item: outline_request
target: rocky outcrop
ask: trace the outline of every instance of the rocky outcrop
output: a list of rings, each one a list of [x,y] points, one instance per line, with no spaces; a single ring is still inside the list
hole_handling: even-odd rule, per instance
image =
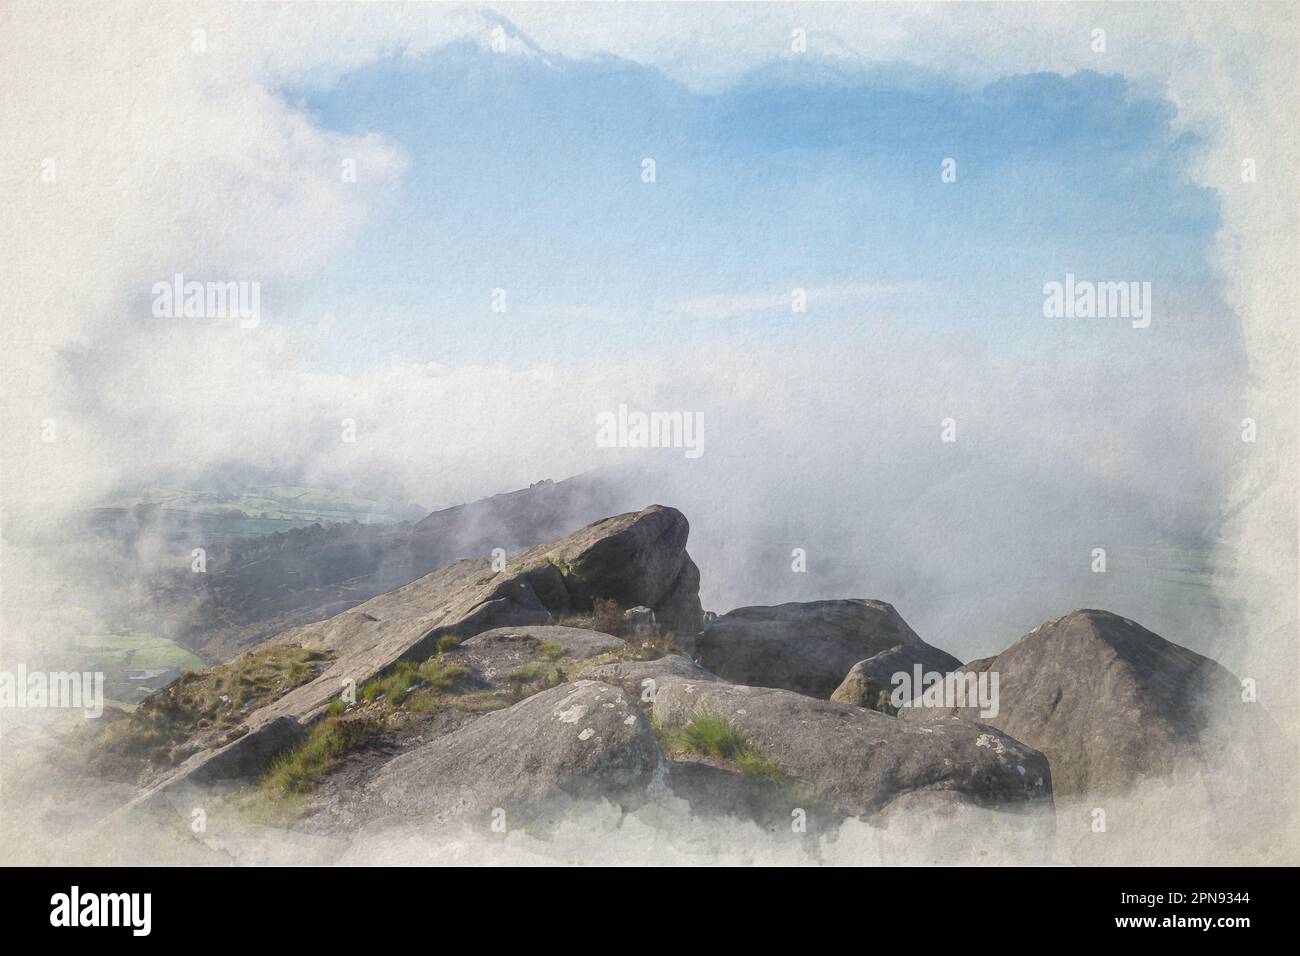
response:
[[[623,690],[601,682],[583,680],[546,690],[505,710],[493,712],[456,731],[388,762],[376,777],[369,793],[377,816],[396,815],[408,820],[456,821],[489,823],[493,810],[504,811],[511,824],[543,818],[572,800],[601,799],[636,804],[662,772],[662,756],[646,715]]]
[[[1145,778],[1169,776],[1184,760],[1204,760],[1211,741],[1202,736],[1216,708],[1241,711],[1240,683],[1217,663],[1154,634],[1131,620],[1101,610],[1080,610],[1040,625],[998,656],[980,661],[962,670],[998,676],[998,713],[984,722],[1043,752],[1051,762],[1054,785],[1059,796],[1126,791]],[[899,712],[904,721],[922,721],[958,713],[954,708],[910,707]]]
[[[960,661],[945,652],[926,644],[901,644],[855,664],[831,696],[832,701],[864,707],[893,716],[898,712],[895,702],[891,701],[904,686],[912,686],[915,682],[915,669],[918,665],[924,674],[944,674],[960,667]],[[906,675],[908,680],[905,685],[897,679],[899,675]]]
[[[554,603],[565,602],[565,608],[590,609],[596,600],[613,599],[622,607],[643,605],[653,609],[662,627],[676,610],[667,604],[668,598],[681,603],[675,589],[693,581],[697,607],[699,573],[684,550],[690,528],[685,516],[675,509],[655,505],[641,511],[612,517],[593,523],[559,541],[529,549],[509,564],[528,570],[533,578],[550,568],[559,572],[556,579],[567,594],[553,593]]]
[[[434,654],[443,638],[463,638],[498,628],[542,628],[556,616],[590,609],[596,599],[611,599],[624,606],[645,605],[654,609],[683,584],[680,579],[689,562],[684,548],[690,526],[677,510],[656,505],[596,522],[560,540],[525,551],[506,561],[506,570],[496,571],[488,559],[460,561],[329,619],[285,632],[273,641],[329,653],[331,662],[317,677],[247,716],[248,738],[239,745],[250,753],[258,753],[257,736],[283,717],[305,724],[315,718],[348,686],[358,687],[402,660],[420,661]],[[191,757],[157,788],[165,790],[191,778],[215,757],[225,761],[221,751],[203,751]]]
[[[933,656],[948,656],[924,643],[888,603],[862,599],[846,599],[784,604],[772,607],[746,607],[724,614],[705,627],[695,644],[695,656],[703,667],[727,680],[748,685],[781,688],[816,697],[829,698],[855,664],[902,644]],[[952,667],[961,663],[952,657]]]
[[[947,791],[975,805],[1003,809],[1027,809],[1051,806],[1053,776],[1044,755],[993,728],[955,717],[924,723],[904,722],[867,709],[813,698],[778,689],[678,680],[659,685],[653,706],[655,721],[664,728],[682,728],[698,717],[721,717],[759,754],[775,763],[795,791],[805,790],[839,810],[854,815],[874,815],[904,794],[920,791]]]

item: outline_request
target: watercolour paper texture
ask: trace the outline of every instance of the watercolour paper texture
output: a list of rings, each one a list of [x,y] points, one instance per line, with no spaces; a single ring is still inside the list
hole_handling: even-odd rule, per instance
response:
[[[1243,864],[1299,862],[1297,578],[1297,8],[1294,3],[1024,4],[50,4],[5,1],[0,9],[0,386],[0,855],[5,863]]]

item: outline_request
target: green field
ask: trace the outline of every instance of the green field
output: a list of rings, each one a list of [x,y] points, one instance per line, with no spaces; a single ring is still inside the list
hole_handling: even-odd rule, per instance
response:
[[[250,487],[239,493],[224,493],[160,487],[143,488],[136,494],[121,496],[104,503],[103,507],[129,509],[143,506],[184,513],[219,518],[294,522],[298,523],[333,522],[388,523],[400,520],[385,504],[379,501],[306,486],[268,485]]]
[[[197,656],[174,642],[151,634],[135,633],[93,634],[76,644],[76,649],[107,672],[125,673],[129,671],[179,668],[184,669],[201,670],[206,666]]]

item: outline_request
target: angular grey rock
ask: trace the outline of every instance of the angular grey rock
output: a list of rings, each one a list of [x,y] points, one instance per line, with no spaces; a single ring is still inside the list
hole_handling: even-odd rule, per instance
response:
[[[685,544],[689,533],[689,523],[677,509],[654,505],[643,510],[598,521],[556,542],[537,546],[522,553],[512,564],[522,562],[527,568],[550,564],[560,569],[572,608],[589,609],[597,599],[614,599],[623,607],[642,605],[657,609],[673,588],[686,560]]]
[[[898,709],[890,699],[902,685],[895,683],[895,676],[901,673],[908,674],[908,687],[915,683],[915,666],[920,665],[922,672],[943,674],[961,667],[960,661],[951,655],[927,644],[901,644],[853,665],[848,674],[830,697],[832,701],[864,707],[894,716]]]
[[[635,805],[663,772],[662,756],[647,716],[623,690],[601,682],[582,680],[543,691],[505,710],[489,713],[463,728],[386,763],[368,789],[377,814],[444,822],[481,820],[486,826],[493,808],[504,808],[509,820],[535,820],[569,800],[604,799]]]
[[[719,716],[728,722],[759,754],[772,760],[796,788],[804,788],[835,808],[853,815],[873,815],[902,795],[915,791],[948,791],[975,805],[1005,809],[1029,809],[1052,805],[1052,775],[1046,757],[998,730],[955,717],[921,724],[901,721],[871,710],[813,698],[778,689],[678,680],[660,685],[652,710],[661,727],[679,727],[700,716]]]
[[[466,640],[460,645],[461,649],[484,652],[503,645],[523,645],[536,656],[542,646],[547,644],[558,645],[563,648],[563,657],[578,660],[586,659],[607,653],[623,650],[627,645],[623,639],[601,632],[565,626],[543,625],[533,626],[498,628],[478,634]]]
[[[845,599],[742,608],[726,613],[707,626],[694,645],[695,655],[702,666],[726,680],[754,686],[776,687],[826,699],[836,690],[854,664],[901,644],[931,651],[888,603],[862,599]]]
[[[1050,759],[1057,796],[1124,792],[1146,777],[1168,777],[1183,760],[1205,760],[1210,741],[1202,738],[1215,708],[1241,709],[1239,681],[1220,664],[1156,635],[1132,621],[1106,611],[1086,609],[1043,623],[997,657],[975,662],[962,671],[998,674],[999,713],[983,721],[1042,751]],[[953,708],[909,707],[898,714],[905,721],[921,721],[957,713]]]

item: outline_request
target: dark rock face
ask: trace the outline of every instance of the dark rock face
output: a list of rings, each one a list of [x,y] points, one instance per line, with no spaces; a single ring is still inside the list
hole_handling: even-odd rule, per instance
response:
[[[253,777],[260,773],[275,757],[296,745],[304,738],[304,729],[295,719],[282,717],[273,721],[256,734],[246,734],[215,751],[203,766],[201,771],[191,778],[194,783],[209,783]]]
[[[702,666],[726,680],[750,685],[781,688],[828,699],[855,664],[899,645],[934,650],[924,643],[888,603],[862,599],[847,599],[785,604],[773,607],[745,607],[722,615],[706,627],[695,644],[695,654]]]
[[[1206,742],[1201,738],[1214,707],[1241,708],[1239,683],[1227,670],[1215,662],[1156,635],[1132,621],[1102,610],[1081,610],[1040,625],[997,657],[976,662],[970,669],[978,673],[998,673],[999,713],[985,722],[1044,752],[1050,761],[1057,795],[1122,792],[1144,777],[1166,777],[1182,759],[1197,758]],[[899,712],[904,721],[924,720],[957,712],[929,707],[911,707]]]
[[[801,793],[795,800],[788,789],[770,781],[711,763],[687,759],[675,759],[669,762],[668,780],[673,796],[687,802],[690,814],[698,818],[752,821],[764,830],[764,839],[776,842],[801,842],[814,843],[824,835],[832,838],[847,816],[822,804],[810,795]],[[793,833],[791,827],[792,813],[796,808],[803,816],[805,828],[802,836]]]
[[[619,688],[600,682],[583,680],[546,690],[507,709],[487,714],[461,729],[386,763],[370,788],[377,815],[394,814],[410,819],[478,821],[486,826],[494,809],[501,808],[512,821],[534,820],[570,800],[603,798],[633,804],[644,798],[647,788],[663,773],[661,753],[645,713]]]
[[[1052,805],[1052,774],[1044,755],[997,730],[956,717],[924,723],[904,722],[867,709],[813,698],[778,689],[678,680],[661,684],[652,707],[656,721],[663,727],[677,727],[704,715],[722,717],[760,754],[774,761],[796,788],[803,788],[835,808],[853,815],[875,814],[902,795],[918,791],[948,791],[975,805],[1004,809],[1035,809]]]
[[[671,632],[679,637],[691,638],[703,629],[703,612],[699,596],[700,572],[691,558],[686,554],[680,572],[668,592],[661,600],[656,613],[656,622],[661,634]]]
[[[961,667],[961,661],[943,651],[926,644],[902,644],[855,664],[831,696],[832,701],[864,707],[893,716],[898,712],[891,699],[896,689],[895,675],[902,673],[914,675],[915,666],[920,665],[923,673],[946,673]]]

